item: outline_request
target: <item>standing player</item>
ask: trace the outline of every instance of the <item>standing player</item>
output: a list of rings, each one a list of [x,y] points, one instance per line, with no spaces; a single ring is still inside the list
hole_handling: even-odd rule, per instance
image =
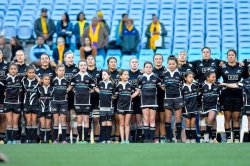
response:
[[[0,83],[0,144],[4,144],[5,135],[6,129],[6,120],[5,115],[3,110],[4,96],[5,88],[4,84],[2,84]],[[0,49],[0,82],[2,82],[3,83],[5,81],[7,73],[8,73],[8,63],[4,61],[4,57],[2,49]]]
[[[245,68],[244,69],[244,79],[248,78],[249,76],[248,70],[250,66],[250,57],[249,59],[245,59],[243,62]]]
[[[162,81],[162,86],[165,91],[164,103],[165,113],[166,115],[165,124],[167,136],[167,142],[171,143],[171,130],[172,112],[174,109],[175,113],[176,133],[176,142],[181,142],[181,133],[182,127],[181,120],[183,104],[183,98],[181,90],[182,82],[183,78],[177,67],[178,67],[178,61],[175,56],[169,56],[168,61],[168,67],[161,77]]]
[[[47,74],[43,74],[42,77],[41,81],[42,81],[41,85],[38,86],[37,93],[38,98],[39,102],[39,106],[38,117],[40,121],[40,131],[41,143],[49,143],[51,128],[51,120],[52,116],[51,111],[51,102],[53,95],[54,88],[50,85],[51,79],[51,77]],[[32,102],[31,104],[33,104]]]
[[[91,107],[92,113],[90,121],[90,126],[93,117],[94,127],[94,133],[95,141],[98,142],[99,138],[100,129],[99,120],[100,115],[99,114],[99,94],[96,92],[92,92],[91,95]],[[101,73],[102,73],[101,69],[97,68],[96,65],[95,58],[91,55],[89,55],[86,60],[87,62],[88,67],[87,71],[94,79],[96,84],[98,84],[101,80]]]
[[[240,131],[240,113],[242,110],[243,105],[242,94],[242,90],[239,88],[226,88],[222,90],[221,95],[222,108],[224,112],[225,118],[225,128],[227,140],[228,143],[232,143],[234,139],[234,143],[239,143]],[[231,84],[238,83],[243,77],[244,71],[244,67],[239,64],[236,60],[237,58],[236,51],[232,49],[228,50],[227,55],[228,62],[221,67],[220,70],[220,75],[222,76],[223,80],[224,83]],[[232,126],[234,134],[234,138],[231,138],[231,121],[233,121],[233,126]]]
[[[21,103],[22,85],[21,83],[22,79],[18,74],[18,69],[16,64],[12,63],[9,66],[8,72],[6,80],[1,84],[6,86],[5,94],[4,107],[4,112],[6,117],[7,137],[7,144],[16,144],[17,142],[18,128],[18,123],[19,117],[21,113]]]
[[[55,73],[54,69],[50,64],[50,58],[48,54],[44,53],[43,53],[40,58],[41,67],[39,67],[36,71],[37,76],[41,78],[42,78],[43,75],[46,74],[50,76],[52,80],[55,76]]]
[[[158,106],[157,103],[157,88],[160,81],[159,80],[158,76],[152,72],[153,68],[153,64],[150,62],[145,62],[144,65],[144,69],[145,73],[141,76],[139,77],[138,84],[138,90],[140,91],[141,95],[141,106],[143,114],[144,135],[146,143],[151,142],[153,142],[155,131],[155,122],[156,110]]]
[[[130,133],[132,138],[132,142],[141,142],[142,140],[142,131],[143,127],[142,122],[142,111],[140,107],[141,105],[140,96],[136,96],[136,97],[132,99],[133,105],[133,109],[134,113],[131,118],[131,131]],[[130,60],[129,65],[130,63],[129,78],[129,82],[135,87],[137,87],[138,81],[138,76],[139,78],[142,74],[140,70],[138,68],[139,65],[138,60],[136,57],[132,57]]]
[[[66,136],[67,138],[67,142],[70,143],[70,132],[72,129],[72,138],[73,136],[72,142],[75,143],[76,143],[77,137],[77,128],[75,115],[74,106],[74,93],[71,89],[68,93],[68,108],[67,123],[67,132]],[[69,83],[70,81],[74,75],[78,73],[79,71],[78,67],[74,64],[74,53],[72,52],[66,52],[64,56],[65,68],[65,78]],[[71,120],[72,118],[72,122]]]
[[[35,74],[35,69],[31,66],[29,66],[26,70],[26,76],[23,80],[22,83],[24,91],[24,102],[23,100],[24,107],[24,111],[26,122],[26,131],[27,143],[36,143],[37,141],[37,121],[38,105],[38,101],[36,95],[37,89],[40,81]]]
[[[188,71],[192,71],[195,75],[195,72],[193,64],[188,62],[187,59],[187,54],[185,50],[183,50],[179,52],[178,57],[178,66],[179,70],[182,74],[183,75]]]
[[[132,99],[138,95],[139,93],[139,91],[134,92],[134,88],[133,85],[128,82],[129,76],[129,75],[128,71],[124,70],[122,70],[119,72],[120,78],[120,80],[115,90],[118,100],[117,104],[117,108],[119,116],[120,125],[121,143],[124,144],[124,143],[129,144],[130,127],[130,123],[131,115],[133,114],[132,103]],[[124,134],[125,132],[125,136]]]
[[[196,120],[196,115],[198,111],[198,102],[199,92],[199,88],[198,84],[193,82],[194,80],[194,73],[191,71],[187,71],[184,75],[185,82],[183,85],[182,90],[184,101],[184,111],[185,109],[184,115],[186,119],[186,130],[185,128],[186,136],[187,138],[186,143],[196,143]]]
[[[57,76],[52,82],[52,83],[54,90],[53,94],[53,98],[51,102],[51,110],[53,117],[53,125],[54,123],[53,130],[53,138],[54,144],[58,144],[58,138],[59,120],[60,120],[62,131],[62,142],[63,144],[67,144],[66,137],[66,132],[67,128],[66,121],[66,117],[68,113],[68,106],[67,95],[69,84],[68,80],[64,77],[65,72],[65,68],[64,65],[58,65],[56,68],[56,72]]]
[[[159,143],[159,135],[160,137],[160,141],[161,143],[165,143],[166,138],[165,121],[165,114],[163,106],[163,101],[164,91],[162,88],[158,87],[157,92],[157,101],[158,105],[156,115],[156,130],[154,142],[157,143]],[[159,77],[164,73],[165,69],[165,68],[163,65],[163,56],[160,54],[155,54],[153,58],[154,61],[154,65],[153,72],[154,73]]]
[[[88,143],[87,142],[87,138],[89,131],[89,115],[91,111],[91,101],[90,103],[91,96],[91,92],[95,86],[95,83],[93,77],[88,74],[87,71],[87,62],[84,60],[80,60],[78,64],[79,68],[79,72],[71,79],[71,84],[74,88],[75,99],[74,102],[75,110],[77,117],[77,128],[79,139],[79,143],[84,144]],[[84,122],[84,141],[82,141],[82,125]]]

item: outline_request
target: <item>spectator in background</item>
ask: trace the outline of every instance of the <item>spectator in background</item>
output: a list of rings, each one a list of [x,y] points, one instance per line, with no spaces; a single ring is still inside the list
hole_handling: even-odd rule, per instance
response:
[[[12,54],[11,57],[10,61],[13,61],[15,59],[16,53],[18,50],[23,50],[23,48],[19,41],[16,37],[11,37],[10,41],[11,49]]]
[[[97,53],[97,51],[96,47],[92,46],[90,37],[85,37],[84,39],[84,43],[82,47],[80,49],[80,59],[87,59],[87,57],[91,55],[95,58]]]
[[[44,44],[44,40],[42,36],[38,36],[37,38],[36,45],[35,44],[32,48],[31,46],[30,53],[30,58],[31,62],[36,63],[40,62],[40,58],[43,53],[45,53],[49,54],[50,50],[49,46],[46,44]]]
[[[128,19],[128,15],[125,13],[123,14],[122,15],[122,19],[120,20],[118,25],[117,25],[115,37],[116,37],[116,45],[121,46],[120,37],[121,34],[123,29],[127,28],[126,27],[125,22],[126,24],[126,19]]]
[[[109,26],[105,20],[104,19],[103,14],[101,10],[100,9],[97,13],[98,20],[102,27],[107,31],[108,35],[110,34],[110,30]]]
[[[82,12],[80,12],[77,16],[77,21],[79,21],[75,24],[73,34],[74,32],[75,38],[75,42],[77,50],[78,48],[79,50],[82,44],[81,43],[81,37],[83,36],[85,29],[89,27],[89,23],[86,20],[85,14]]]
[[[69,49],[70,47],[72,34],[73,32],[73,26],[71,22],[70,21],[69,16],[67,12],[66,12],[62,15],[62,19],[61,20],[57,22],[56,31],[58,37],[63,37],[65,40],[65,47]]]
[[[148,25],[147,29],[145,34],[147,38],[147,41],[146,48],[149,48],[155,50],[158,48],[165,48],[165,43],[164,39],[167,35],[167,31],[165,29],[164,25],[158,21],[158,17],[154,14],[152,16],[152,23]]]
[[[126,22],[126,28],[123,29],[120,36],[121,45],[122,49],[122,53],[125,54],[131,55],[132,54],[137,53],[137,49],[140,41],[139,33],[137,29],[133,26],[133,20],[131,19],[127,19]]]
[[[8,62],[10,61],[11,55],[11,51],[10,46],[6,44],[6,40],[4,36],[0,36],[0,48],[2,51],[4,56],[4,60]]]
[[[107,46],[108,42],[108,36],[107,32],[98,22],[98,21],[97,17],[93,17],[91,25],[85,30],[83,37],[84,40],[86,37],[90,37],[92,46],[95,46],[97,49],[97,55],[105,55],[105,49],[103,49]]]
[[[48,18],[47,13],[47,9],[43,8],[41,10],[41,17],[37,19],[36,20],[34,26],[34,30],[37,36],[43,36],[44,39],[47,45],[52,46],[53,42],[53,34],[55,33],[56,29],[54,22],[52,19]]]
[[[55,66],[58,64],[62,64],[63,63],[64,55],[67,51],[69,51],[65,46],[65,41],[63,37],[58,37],[57,40],[57,46],[53,51],[53,55],[52,53],[53,60],[54,62],[52,63],[54,67]]]

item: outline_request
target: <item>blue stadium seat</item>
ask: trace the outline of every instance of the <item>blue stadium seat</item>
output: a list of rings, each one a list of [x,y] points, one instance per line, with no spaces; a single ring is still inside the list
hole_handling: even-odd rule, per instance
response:
[[[24,39],[24,40],[26,39],[30,39],[32,35],[32,32],[33,26],[32,22],[28,21],[21,21],[18,26],[18,36],[20,39]]]
[[[122,54],[120,50],[118,49],[113,49],[115,50],[111,49],[107,51],[107,55],[112,56],[121,56]]]
[[[74,57],[80,57],[80,50],[75,50],[74,53]]]
[[[144,68],[144,63],[147,61],[153,62],[153,55],[142,55],[144,56],[140,55],[139,58],[139,68],[142,69]]]
[[[5,30],[5,35],[6,39],[10,39],[12,36],[16,36],[17,35],[17,31],[16,28],[17,30],[17,25],[16,21],[15,21],[11,20],[13,21],[8,21],[7,23],[6,20],[3,26],[3,27]]]
[[[141,49],[139,55],[141,56],[148,55],[153,56],[154,55],[154,51],[151,49]]]

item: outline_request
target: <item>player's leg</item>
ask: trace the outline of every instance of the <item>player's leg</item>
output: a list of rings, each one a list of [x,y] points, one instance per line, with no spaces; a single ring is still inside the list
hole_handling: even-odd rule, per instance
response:
[[[216,112],[215,111],[211,111],[209,112],[208,113],[207,122],[206,129],[206,133],[205,131],[206,135],[207,136],[203,136],[205,137],[204,141],[206,142],[210,142],[209,141],[212,137],[212,129],[216,115]]]
[[[67,140],[66,142],[67,139],[66,137],[67,127],[67,120],[66,122],[67,117],[67,113],[63,114],[62,112],[60,115],[60,119],[62,131],[62,142],[63,144],[67,144]]]
[[[119,117],[120,127],[120,131],[121,143],[124,144],[125,143],[124,136],[125,130],[124,132],[125,124],[125,114],[123,113],[119,113]]]
[[[176,136],[177,142],[181,142],[181,138],[182,124],[182,109],[177,109],[175,112],[175,116],[176,130]]]
[[[3,108],[3,104],[0,104],[0,144],[4,144],[6,129],[6,119]],[[0,95],[0,103],[3,103],[3,100],[4,96],[2,95]]]
[[[232,113],[233,127],[234,137],[234,141],[235,143],[239,143],[240,135],[240,121],[239,123],[240,117],[240,112],[236,111]]]
[[[84,115],[80,114],[77,113],[76,117],[77,115],[77,125],[78,137],[78,141],[81,142],[82,142],[82,133],[83,127],[82,129],[83,116]]]
[[[85,112],[83,116],[84,130],[84,142],[87,143],[87,141],[89,130],[89,112],[85,114]]]
[[[130,113],[126,114],[125,115],[125,137],[126,143],[129,143],[130,129],[130,122],[132,114]]]
[[[54,114],[53,112],[53,142],[54,144],[58,144],[59,142],[58,141],[58,137],[59,123],[59,114],[55,112]]]
[[[149,115],[150,129],[150,141],[153,142],[155,131],[155,127],[156,123],[155,125],[156,110],[154,109],[149,109]]]
[[[49,112],[48,114],[45,118],[45,124],[46,132],[45,136],[46,136],[45,142],[48,143],[49,143],[50,136],[51,132],[51,117],[52,119],[51,115],[52,116]]]
[[[224,111],[225,123],[224,122],[225,127],[226,137],[228,143],[232,143],[231,132],[231,126],[232,112],[230,111]]]
[[[23,112],[25,113],[26,127],[26,135],[27,143],[31,143],[32,141],[31,142],[32,138],[31,136],[32,130],[32,116],[31,112]]]
[[[107,140],[106,135],[107,118],[106,111],[100,111],[100,129],[99,142],[102,143],[106,143]]]
[[[172,137],[172,132],[171,134],[172,130],[171,126],[172,118],[172,110],[166,109],[165,110],[165,127],[167,139],[167,142],[171,142],[172,140],[171,141]]]
[[[142,118],[142,114],[136,114],[136,119],[137,127],[136,136],[136,140],[137,142],[141,142],[142,140],[142,131],[143,127]]]
[[[111,143],[111,136],[112,130],[113,118],[112,120],[113,115],[113,111],[109,111],[111,112],[107,114],[106,130],[106,139],[107,143]]]
[[[145,108],[142,110],[143,114],[143,124],[144,136],[145,142],[148,142],[149,140],[149,127],[150,121],[149,117],[150,115],[149,108]]]
[[[32,143],[37,143],[37,113],[32,113],[31,116],[31,124],[32,128],[31,137]]]
[[[71,126],[70,130],[72,130],[72,143],[76,143],[78,134],[77,125],[77,117],[76,113],[74,109],[70,110],[70,116],[69,114],[70,118],[70,128]],[[70,140],[68,140],[68,143],[70,143]]]
[[[166,136],[165,123],[165,112],[163,111],[164,112],[160,112],[160,124],[159,122],[160,126],[159,124],[160,130],[160,139],[161,143],[164,143],[165,141]]]
[[[39,122],[40,120],[40,131],[41,143],[44,143],[45,142],[45,138],[43,137],[45,137],[46,127],[46,122],[45,124],[46,121],[44,116],[40,115]]]
[[[17,142],[14,142],[17,140],[18,132],[18,126],[19,122],[20,112],[13,112],[12,116],[13,114],[13,143],[12,141],[13,144]]]
[[[185,129],[186,139],[187,137],[186,142],[186,143],[190,143],[191,139],[191,118],[190,114],[186,114],[185,117],[186,126]]]
[[[8,110],[7,111],[9,112],[5,112],[6,122],[6,127],[7,131],[6,135],[7,134],[6,136],[7,140],[7,144],[11,144],[13,140],[13,118],[12,113],[13,115],[12,111]]]
[[[154,143],[159,143],[160,133],[160,112],[157,110],[155,118],[155,130]]]
[[[192,114],[191,117],[191,127],[190,125],[191,129],[191,143],[196,143],[196,114]]]
[[[131,142],[135,142],[136,140],[136,131],[137,125],[136,118],[136,114],[133,114],[131,117],[130,133],[131,141]]]
[[[119,116],[116,112],[115,114],[115,142],[118,143],[119,141],[120,132],[119,123]]]
[[[93,109],[93,114],[91,115],[93,115],[92,119],[93,117],[94,127],[94,136],[95,142],[98,142],[100,133],[100,122],[99,124],[100,120],[100,110],[96,109],[94,111]]]

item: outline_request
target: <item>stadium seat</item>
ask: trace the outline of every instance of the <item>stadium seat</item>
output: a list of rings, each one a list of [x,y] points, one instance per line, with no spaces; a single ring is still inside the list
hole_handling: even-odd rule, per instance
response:
[[[104,65],[104,59],[102,55],[98,55],[94,58],[96,59],[96,64],[97,68],[101,68],[102,69]]]
[[[19,38],[25,40],[26,38],[26,40],[31,38],[32,34],[33,26],[32,22],[28,21],[23,21],[19,23],[18,28],[18,36]]]

